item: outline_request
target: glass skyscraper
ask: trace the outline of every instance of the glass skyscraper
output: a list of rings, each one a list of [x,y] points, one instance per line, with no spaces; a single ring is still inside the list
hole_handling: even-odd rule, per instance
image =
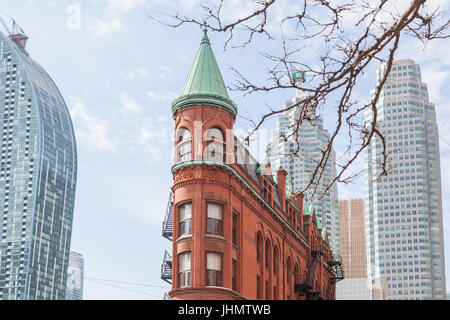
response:
[[[379,177],[380,169],[379,164],[382,160],[382,140],[378,137],[371,140],[366,157],[367,176],[366,211],[366,243],[368,276],[386,278],[388,285],[388,299],[445,299],[446,288],[445,283],[444,250],[443,235],[439,138],[434,104],[429,101],[427,85],[422,83],[420,67],[409,59],[395,60],[377,103],[377,120],[380,130],[385,135],[388,157],[388,175]],[[377,84],[386,70],[384,64],[377,73]],[[372,111],[366,113],[366,121],[371,122]]]
[[[273,130],[271,142],[268,147],[267,153],[274,173],[280,166],[288,172],[287,185],[293,184],[293,191],[300,191],[305,189],[308,184],[317,165],[321,157],[321,150],[324,150],[328,145],[330,134],[323,128],[323,120],[320,116],[312,122],[304,121],[297,128],[296,123],[296,119],[300,117],[302,106],[300,105],[282,113],[279,117],[277,129]],[[337,184],[333,184],[331,188],[322,196],[323,192],[333,180],[336,176],[335,157],[335,152],[332,150],[320,181],[317,184],[318,173],[315,178],[315,184],[312,184],[304,193],[306,198],[313,206],[321,220],[322,226],[326,228],[331,247],[335,253],[340,253],[340,243],[339,238],[340,226],[339,221],[340,217],[339,212]],[[301,92],[298,92],[295,98],[286,102],[286,106],[288,107],[301,101]],[[296,135],[292,132],[297,129],[300,146],[298,154],[294,156],[294,151],[296,147]],[[317,189],[314,196],[312,194],[316,185]]]
[[[25,50],[23,39],[18,34],[7,36],[0,33],[0,215],[0,299],[8,300],[29,299],[65,299],[67,272],[69,259],[76,180],[77,162],[75,136],[69,113],[63,98],[47,72],[33,60]]]
[[[67,285],[66,294],[66,300],[83,300],[84,275],[84,260],[82,255],[76,252],[71,251],[70,254],[68,273]]]

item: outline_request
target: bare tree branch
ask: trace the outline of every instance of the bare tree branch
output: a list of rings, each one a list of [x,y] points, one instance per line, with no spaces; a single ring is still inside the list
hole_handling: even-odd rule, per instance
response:
[[[252,10],[243,12],[239,18],[229,19],[227,13],[230,9],[229,1],[219,0],[215,6],[202,6],[205,16],[201,19],[178,14],[165,16],[174,22],[169,22],[151,18],[170,27],[177,28],[185,24],[203,25],[206,20],[208,30],[227,34],[224,49],[236,42],[232,47],[244,47],[258,40],[258,35],[263,35],[266,41],[279,39],[281,45],[275,53],[265,52],[261,55],[270,65],[267,70],[268,78],[262,83],[258,83],[244,75],[236,68],[232,68],[237,78],[232,90],[239,91],[246,95],[261,92],[267,93],[289,89],[301,90],[305,96],[298,102],[280,108],[270,108],[256,121],[246,117],[252,128],[244,140],[249,143],[251,138],[269,119],[293,109],[300,109],[300,117],[279,137],[284,141],[296,142],[293,156],[299,156],[301,149],[301,139],[298,133],[301,125],[307,122],[314,125],[321,109],[336,112],[336,126],[331,129],[328,144],[321,152],[321,156],[304,191],[312,188],[315,193],[328,163],[338,136],[347,134],[348,142],[338,167],[336,176],[323,191],[322,196],[337,182],[349,183],[363,172],[352,173],[350,168],[374,139],[381,142],[380,162],[372,164],[380,169],[378,178],[389,173],[389,156],[385,137],[378,121],[377,104],[381,96],[401,37],[416,38],[426,45],[428,41],[448,38],[449,19],[442,21],[442,12],[439,7],[428,13],[427,0],[411,0],[407,8],[399,9],[395,0],[304,0],[296,2],[295,8],[279,20],[274,19],[275,13],[282,0],[261,0],[244,2],[251,5]],[[361,103],[355,99],[354,88],[365,71],[372,62],[384,63],[384,72],[379,80],[369,103]],[[302,56],[314,44],[320,42],[317,63],[312,63]],[[308,74],[308,82],[300,83],[292,77],[292,71],[303,70]],[[370,121],[364,121],[364,114],[370,114]],[[281,37],[273,30],[278,24]],[[285,28],[290,30],[287,35],[283,32]]]

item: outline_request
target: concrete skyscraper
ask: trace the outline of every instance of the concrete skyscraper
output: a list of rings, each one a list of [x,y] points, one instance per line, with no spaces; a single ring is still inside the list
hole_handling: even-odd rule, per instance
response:
[[[388,175],[379,177],[379,164],[382,159],[382,140],[378,137],[374,138],[368,148],[366,157],[367,175],[366,224],[367,265],[369,277],[381,277],[387,280],[390,299],[445,299],[446,292],[444,259],[439,138],[434,104],[429,101],[427,85],[422,83],[420,68],[415,62],[409,59],[393,61],[394,62],[377,104],[377,120],[380,130],[385,137],[388,156]],[[378,84],[387,67],[383,65],[377,73]],[[366,122],[371,122],[372,112],[366,112]]]
[[[70,254],[67,283],[66,296],[66,300],[83,300],[84,276],[84,260],[82,255],[76,252],[71,251]]]
[[[297,130],[296,121],[300,116],[301,110],[301,105],[300,105],[285,112],[279,116],[277,129],[273,130],[271,142],[268,147],[267,154],[274,172],[281,167],[288,172],[288,185],[292,182],[294,191],[300,191],[306,188],[317,165],[321,157],[321,150],[324,150],[328,144],[330,137],[329,133],[323,128],[323,120],[320,116],[312,123],[305,121],[298,127],[298,139],[300,143],[299,151],[297,155],[293,155],[296,144],[295,140],[296,136],[292,134],[292,130]],[[335,253],[340,253],[339,234],[339,218],[338,195],[336,183],[327,191],[323,197],[321,195],[335,177],[336,176],[335,157],[335,153],[333,149],[318,187],[313,198],[312,195],[315,185],[314,184],[305,191],[306,198],[311,201],[322,224],[327,230],[331,247]],[[290,106],[302,100],[300,91],[295,98],[286,102],[286,106]]]
[[[14,22],[14,31],[7,36],[0,32],[0,210],[0,300],[55,299],[63,300],[65,296],[72,228],[77,166],[75,135],[67,107],[55,84],[45,70],[33,60],[25,50],[26,37]]]

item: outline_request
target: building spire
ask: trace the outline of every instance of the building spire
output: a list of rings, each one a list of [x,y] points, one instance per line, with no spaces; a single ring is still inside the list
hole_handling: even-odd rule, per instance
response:
[[[178,110],[186,106],[199,105],[207,105],[219,107],[227,110],[236,116],[237,112],[237,108],[233,101],[229,98],[228,93],[212,49],[207,33],[207,25],[205,20],[203,27],[203,36],[201,41],[199,50],[195,59],[189,75],[185,83],[180,96],[172,104],[172,110],[174,117]]]
[[[203,37],[201,43],[206,42],[210,43],[209,42],[209,39],[207,35],[207,26],[206,21],[204,21],[203,26]]]

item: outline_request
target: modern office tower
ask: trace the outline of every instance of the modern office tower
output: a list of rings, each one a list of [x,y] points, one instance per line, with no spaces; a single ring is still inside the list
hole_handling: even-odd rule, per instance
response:
[[[84,260],[82,255],[76,252],[71,251],[69,261],[67,282],[66,295],[66,300],[83,300],[84,275]]]
[[[47,72],[31,58],[25,49],[26,36],[22,33],[6,35],[0,32],[0,220],[0,300],[39,299],[65,299],[65,293],[70,249],[75,191],[77,163],[75,137],[69,113],[63,98]]]
[[[367,265],[369,277],[385,277],[389,288],[389,299],[445,299],[446,286],[445,281],[444,251],[441,194],[439,138],[434,104],[429,101],[427,86],[421,80],[420,66],[408,59],[394,61],[394,62],[377,104],[377,120],[380,131],[384,134],[388,156],[388,176],[380,176],[379,164],[382,160],[382,140],[377,137],[373,139],[367,150],[366,161],[367,171],[366,227]],[[386,70],[384,64],[377,73],[377,84]],[[366,112],[366,122],[371,123],[372,112]]]
[[[366,254],[364,212],[364,199],[353,199],[349,200],[339,200],[340,224],[340,245],[342,261],[345,272],[345,279],[358,278],[366,278]]]
[[[321,157],[321,151],[327,147],[330,136],[328,132],[323,128],[323,120],[320,116],[314,122],[304,121],[298,128],[298,140],[300,144],[299,152],[295,155],[292,155],[296,147],[296,135],[291,133],[297,128],[295,119],[299,118],[302,107],[300,105],[281,114],[278,120],[278,124],[277,129],[273,130],[271,141],[267,149],[267,154],[271,164],[275,170],[281,167],[288,172],[288,183],[293,183],[293,191],[299,191],[304,190],[308,184],[317,165]],[[305,197],[312,202],[318,216],[321,220],[322,225],[327,228],[330,244],[335,253],[340,253],[339,232],[339,225],[338,196],[337,185],[335,184],[322,196],[323,191],[327,188],[336,175],[335,158],[335,152],[333,150],[328,161],[323,175],[317,187],[314,197],[312,197],[313,190],[317,183],[311,185],[305,193]],[[286,102],[286,108],[302,100],[301,93],[298,92],[295,98]]]
[[[355,278],[347,279],[347,278],[336,284],[336,300],[387,300],[387,281],[383,278],[375,278],[371,279],[367,278]]]

